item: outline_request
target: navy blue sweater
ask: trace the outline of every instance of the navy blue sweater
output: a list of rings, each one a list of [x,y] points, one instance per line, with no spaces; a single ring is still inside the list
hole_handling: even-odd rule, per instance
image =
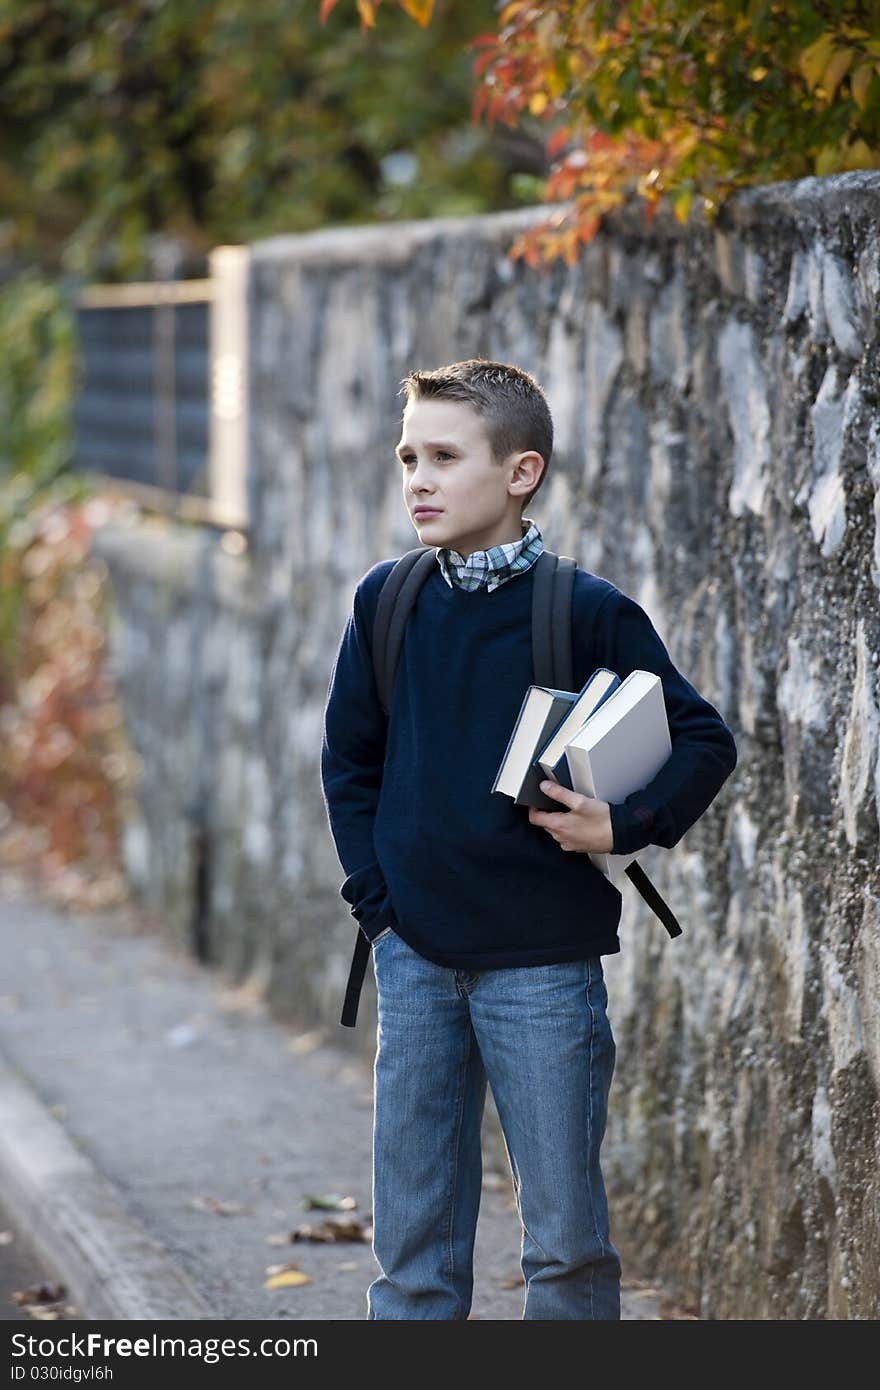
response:
[[[375,564],[360,580],[332,670],[324,718],[320,776],[329,823],[345,878],[340,890],[364,934],[371,940],[388,925],[425,958],[448,967],[477,970],[569,961],[619,951],[620,892],[583,853],[563,851],[547,830],[528,821],[528,808],[490,790],[527,688],[534,680],[531,639],[532,567],[493,590],[449,588],[438,567],[423,584],[407,624],[389,717],[381,712],[372,668],[371,636],[380,587],[395,562],[389,559]],[[678,671],[644,610],[609,581],[578,568],[573,593],[574,689],[579,689],[598,666],[609,667],[622,679],[635,669],[651,670],[661,677],[673,749],[664,767],[646,787],[611,807],[614,853],[633,853],[652,843],[672,848],[708,807],[738,761],[734,738],[718,711]]]

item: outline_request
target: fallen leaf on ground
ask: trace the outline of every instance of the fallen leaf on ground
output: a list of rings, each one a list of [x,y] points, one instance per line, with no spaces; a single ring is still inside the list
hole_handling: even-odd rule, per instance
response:
[[[305,1240],[316,1241],[369,1241],[372,1237],[372,1225],[368,1217],[336,1220],[331,1217],[315,1225],[305,1224],[297,1227],[291,1234],[291,1241]]]
[[[357,1207],[357,1202],[354,1197],[331,1193],[332,1194],[321,1195],[305,1194],[304,1205],[306,1209],[341,1210],[351,1210]]]
[[[66,1295],[66,1289],[62,1284],[45,1282],[22,1290],[13,1291],[12,1298],[15,1302],[21,1305],[28,1304],[43,1304],[56,1303]]]
[[[310,1276],[304,1272],[295,1263],[269,1266],[267,1270],[269,1277],[264,1284],[264,1288],[277,1288],[301,1285],[313,1282]]]
[[[272,1264],[266,1267],[266,1274],[270,1276],[288,1272],[301,1272],[301,1267],[297,1262],[291,1261],[287,1261],[282,1263]]]

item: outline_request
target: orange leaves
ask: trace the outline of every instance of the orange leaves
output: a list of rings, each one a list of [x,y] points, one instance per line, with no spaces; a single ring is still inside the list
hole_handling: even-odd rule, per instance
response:
[[[474,76],[481,76],[489,65],[496,60],[497,52],[488,49],[475,59],[472,68]]]
[[[503,29],[516,15],[524,10],[529,8],[528,0],[512,0],[512,2],[506,5],[499,15],[498,20],[499,28]]]
[[[575,264],[581,246],[590,242],[598,230],[601,217],[581,214],[575,222],[566,225],[555,218],[529,229],[513,242],[510,249],[510,259],[523,259],[533,269],[538,269],[560,256],[570,265]]]
[[[669,196],[672,213],[680,222],[686,222],[696,193],[692,182],[677,178],[678,160],[696,142],[694,133],[687,129],[674,131],[655,141],[630,131],[616,137],[586,126],[579,135],[569,126],[554,133],[557,149],[563,139],[572,139],[577,146],[556,163],[547,180],[547,202],[571,203],[569,211],[560,211],[549,220],[521,235],[511,248],[511,259],[523,259],[534,269],[558,257],[573,266],[582,247],[594,239],[604,213],[623,204],[630,191],[642,200],[645,221],[652,222],[664,193]]]
[[[397,0],[401,9],[423,28],[428,26],[432,17],[434,0]],[[376,13],[382,0],[355,0],[361,23],[362,32],[376,26]],[[332,11],[338,4],[338,0],[320,0],[319,13],[320,23],[324,24]]]
[[[356,0],[356,6],[361,22],[361,31],[374,27],[376,11],[381,0]],[[319,15],[319,22],[323,25],[337,4],[339,0],[320,0]]]
[[[576,150],[554,166],[547,180],[547,200],[562,201],[570,197],[576,187],[584,180],[588,162],[587,156],[583,150]]]
[[[433,0],[398,0],[403,10],[422,27],[427,27],[431,20],[433,8]]]
[[[471,119],[475,124],[481,114],[490,128],[498,120],[502,120],[510,127],[516,127],[516,113],[521,105],[520,99],[503,91],[495,91],[491,85],[485,84],[477,89],[471,108]]]
[[[474,48],[484,46],[497,46],[498,42],[498,35],[490,31],[485,31],[470,40],[466,47]]]
[[[378,0],[374,3],[369,0],[356,0],[358,12],[360,16],[362,29],[375,26],[375,16]]]
[[[561,126],[549,137],[545,144],[545,150],[548,157],[552,159],[557,155],[562,147],[571,136],[571,128],[568,126]]]

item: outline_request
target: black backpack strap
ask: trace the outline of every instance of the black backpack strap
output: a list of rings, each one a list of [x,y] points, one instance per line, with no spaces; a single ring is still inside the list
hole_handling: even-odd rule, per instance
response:
[[[366,963],[370,956],[371,944],[359,926],[345,996],[341,1020],[342,1026],[355,1028],[360,994],[366,970]]]
[[[676,917],[637,861],[632,861],[624,871],[651,909],[663,924],[668,934],[672,938],[682,934],[682,929]]]
[[[386,717],[389,713],[394,680],[407,621],[419,590],[436,562],[436,548],[419,546],[405,553],[396,563],[384,581],[377,606],[372,637],[373,663],[379,700]]]
[[[387,718],[389,714],[394,680],[408,617],[420,588],[436,561],[435,548],[419,546],[400,557],[387,576],[381,589],[372,632],[372,647],[373,667],[380,704]],[[358,927],[340,1022],[343,1026],[355,1028],[360,995],[372,944]]]
[[[574,558],[557,555],[545,548],[535,563],[532,604],[532,635],[534,683],[557,689],[569,690],[573,679],[571,614],[574,577],[577,566]]]
[[[536,684],[553,686],[552,606],[553,584],[556,556],[546,549],[541,552],[534,566],[532,606],[532,632],[533,678]]]
[[[560,555],[557,559],[554,581],[552,625],[554,688],[571,691],[573,680],[572,599],[576,562],[573,558]]]

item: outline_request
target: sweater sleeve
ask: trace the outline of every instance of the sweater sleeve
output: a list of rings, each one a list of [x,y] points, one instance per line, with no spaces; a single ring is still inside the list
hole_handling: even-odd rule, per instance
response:
[[[706,810],[738,762],[734,737],[716,708],[705,699],[673,664],[666,648],[648,616],[638,603],[615,587],[599,605],[594,632],[596,665],[604,665],[618,674],[621,680],[638,668],[660,675],[673,750],[664,765],[649,783],[610,808],[614,854],[633,854],[652,843],[671,849]]]
[[[346,876],[339,891],[368,940],[396,921],[385,881],[373,847],[373,826],[382,783],[387,721],[377,698],[362,583],[356,589],[351,612],[345,626],[332,669],[324,714],[321,759],[321,778],[324,803],[338,858]]]

